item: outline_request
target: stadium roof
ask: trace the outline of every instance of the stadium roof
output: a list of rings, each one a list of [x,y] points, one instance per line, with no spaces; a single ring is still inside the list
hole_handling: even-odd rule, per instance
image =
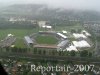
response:
[[[81,41],[74,41],[72,42],[75,47],[81,47],[79,48],[86,47],[92,47],[87,43],[88,42],[83,40]]]
[[[34,47],[41,48],[53,48],[54,49],[58,47],[55,45],[51,45],[41,44],[37,44],[39,45],[34,45]]]
[[[57,33],[57,35],[58,35],[65,39],[68,37],[60,33]]]
[[[33,42],[29,36],[26,36],[24,37],[28,44],[29,43],[33,43]]]
[[[76,38],[88,38],[83,34],[73,33],[73,36]]]
[[[62,41],[56,46],[61,47],[62,47],[66,45],[68,42],[68,40],[64,40]]]

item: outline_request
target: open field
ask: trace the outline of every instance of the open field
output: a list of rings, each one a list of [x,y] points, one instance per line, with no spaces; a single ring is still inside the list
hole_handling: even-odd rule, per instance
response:
[[[64,30],[71,31],[71,29],[84,29],[84,27],[82,25],[78,24],[77,25],[71,26],[56,26],[55,30],[59,31],[62,30],[60,31]]]
[[[49,35],[47,36],[48,35],[42,36],[43,35],[38,35],[36,38],[36,42],[40,44],[55,44],[59,41],[54,37]]]

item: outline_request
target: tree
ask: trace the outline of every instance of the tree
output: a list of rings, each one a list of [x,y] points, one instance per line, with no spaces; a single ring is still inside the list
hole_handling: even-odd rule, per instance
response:
[[[76,33],[76,30],[75,29],[71,29],[71,33]]]
[[[40,50],[38,50],[38,54],[41,54],[43,52]]]
[[[47,54],[46,53],[45,49],[44,51],[43,49],[43,55]]]
[[[87,57],[88,55],[88,51],[86,50],[84,50],[80,52],[80,56],[83,57]]]
[[[73,50],[71,51],[70,52],[70,56],[75,56],[76,54],[77,53]]]
[[[34,48],[34,54],[38,53],[37,52],[37,48]]]
[[[89,57],[92,57],[92,53],[90,51],[88,54]]]

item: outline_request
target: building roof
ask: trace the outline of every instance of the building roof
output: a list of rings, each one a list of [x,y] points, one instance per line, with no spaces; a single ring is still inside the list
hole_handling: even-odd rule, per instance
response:
[[[64,30],[61,32],[66,33],[68,32]]]
[[[85,30],[83,30],[82,33],[85,33],[86,36],[90,36],[92,35]]]
[[[76,47],[72,45],[66,48],[68,52],[69,51],[73,51],[71,50],[78,51]]]
[[[26,36],[24,37],[28,44],[29,43],[33,43],[32,39],[28,36]]]
[[[73,33],[73,36],[76,38],[88,38],[83,34]]]
[[[86,47],[91,47],[87,41],[83,40],[81,41],[74,41],[72,42],[75,47],[81,47],[79,48]]]
[[[51,29],[53,27],[48,25],[44,25],[41,27]]]
[[[51,45],[41,44],[37,44],[39,45],[34,45],[34,47],[43,48],[53,48],[54,49],[58,47],[55,45]]]
[[[60,33],[57,33],[57,35],[58,35],[65,39],[68,37]]]
[[[68,42],[68,40],[64,40],[62,41],[56,46],[61,47],[62,47],[66,45]]]

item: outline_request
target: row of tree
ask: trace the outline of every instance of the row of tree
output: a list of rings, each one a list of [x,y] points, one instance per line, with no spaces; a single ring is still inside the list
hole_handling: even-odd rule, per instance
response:
[[[93,55],[93,53],[86,50],[79,51],[77,52],[73,50],[71,51],[64,51],[66,52],[60,51],[58,52],[57,50],[53,50],[47,51],[49,50],[43,50],[35,48],[29,49],[31,48],[19,48],[15,47],[11,48],[9,47],[5,47],[7,48],[1,48],[0,50],[4,52],[4,51],[7,52],[20,53],[30,53],[40,55],[46,55],[59,56],[69,56],[76,57],[74,56],[87,57],[92,57]]]

